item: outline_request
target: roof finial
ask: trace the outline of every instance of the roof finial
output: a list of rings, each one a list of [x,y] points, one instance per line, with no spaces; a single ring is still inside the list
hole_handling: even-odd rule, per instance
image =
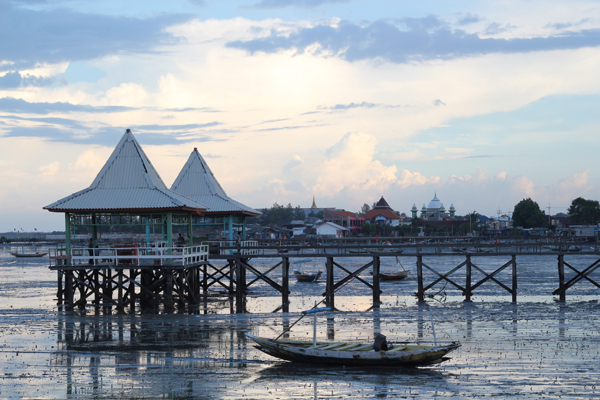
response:
[[[131,131],[128,127],[128,129],[126,129],[126,133],[131,133]]]

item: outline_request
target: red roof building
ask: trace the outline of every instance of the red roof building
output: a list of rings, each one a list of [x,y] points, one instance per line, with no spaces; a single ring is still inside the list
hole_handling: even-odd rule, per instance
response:
[[[326,210],[324,213],[324,221],[334,223],[342,227],[350,229],[350,231],[353,236],[358,234],[360,232],[365,221],[364,217],[359,216],[355,213],[346,211],[342,211]]]
[[[401,217],[397,214],[393,210],[382,196],[381,198],[374,208],[366,213],[365,219],[371,223],[375,223],[379,225],[387,225],[396,226],[400,225]]]

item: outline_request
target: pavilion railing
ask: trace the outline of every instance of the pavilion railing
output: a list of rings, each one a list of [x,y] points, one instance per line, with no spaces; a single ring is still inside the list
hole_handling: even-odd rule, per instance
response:
[[[208,245],[202,245],[167,247],[160,247],[156,246],[148,247],[140,247],[133,245],[126,245],[111,247],[98,247],[93,249],[86,247],[72,247],[68,255],[65,249],[50,249],[50,261],[57,265],[66,265],[66,260],[71,260],[71,265],[76,266],[81,265],[98,266],[111,265],[125,267],[129,266],[133,267],[138,266],[183,266],[205,262],[208,260]]]

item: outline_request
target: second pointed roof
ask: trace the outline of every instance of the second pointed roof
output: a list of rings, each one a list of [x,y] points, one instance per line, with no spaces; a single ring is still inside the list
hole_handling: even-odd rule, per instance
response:
[[[252,216],[257,216],[261,213],[253,209],[228,197],[210,169],[208,165],[195,147],[187,161],[171,187],[171,190],[175,192],[199,202],[207,206],[207,213],[239,213]]]

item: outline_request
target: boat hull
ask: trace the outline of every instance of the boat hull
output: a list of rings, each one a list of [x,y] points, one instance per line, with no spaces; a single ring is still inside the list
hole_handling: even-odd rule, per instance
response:
[[[21,253],[17,253],[11,252],[12,255],[16,257],[23,258],[38,258],[47,255],[47,253],[37,253],[33,254]]]
[[[453,343],[446,346],[439,346],[395,345],[399,350],[392,349],[387,351],[363,350],[328,350],[323,348],[333,344],[323,343],[318,343],[316,347],[312,347],[312,343],[307,342],[275,341],[247,334],[248,337],[258,344],[257,348],[265,353],[277,358],[289,361],[307,363],[352,366],[400,366],[411,367],[437,364],[449,359],[443,356],[461,346],[457,343]]]

